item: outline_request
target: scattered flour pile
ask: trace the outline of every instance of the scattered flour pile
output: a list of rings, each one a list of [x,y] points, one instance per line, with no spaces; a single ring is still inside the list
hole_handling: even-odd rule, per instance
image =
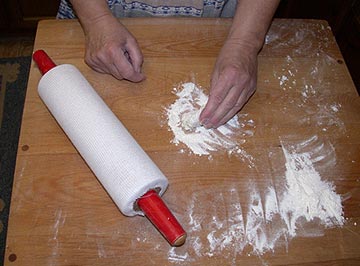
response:
[[[178,99],[171,105],[167,109],[167,115],[168,125],[174,135],[172,142],[176,145],[183,143],[196,155],[209,155],[211,151],[216,151],[222,149],[224,149],[230,152],[242,152],[239,148],[237,142],[231,138],[241,126],[236,115],[226,124],[216,129],[207,129],[201,126],[199,120],[199,116],[207,101],[208,97],[204,94],[202,90],[193,83],[189,82],[190,83],[183,83],[180,89],[175,88],[174,91]]]
[[[268,178],[269,182],[266,188],[257,187],[256,181],[249,181],[247,192],[248,203],[240,201],[245,196],[238,193],[245,190],[231,186],[224,190],[209,188],[209,191],[195,192],[188,206],[188,238],[185,250],[171,248],[169,255],[169,261],[176,262],[184,262],[195,261],[201,257],[223,256],[233,261],[233,265],[237,264],[235,254],[262,255],[267,252],[272,252],[278,247],[286,247],[291,239],[298,236],[307,237],[320,236],[324,234],[323,230],[330,227],[341,226],[345,223],[341,196],[336,193],[334,185],[321,177],[314,165],[326,167],[336,162],[334,148],[330,143],[319,141],[321,140],[315,135],[306,141],[289,145],[282,143],[282,150],[285,161],[284,176],[273,176]],[[168,126],[174,135],[172,142],[176,145],[185,144],[194,155],[208,155],[214,151],[224,150],[230,154],[240,154],[243,158],[247,158],[247,153],[239,147],[246,141],[239,140],[239,136],[252,136],[254,127],[252,120],[241,114],[233,118],[225,125],[217,129],[207,130],[199,124],[199,116],[207,101],[208,97],[193,83],[185,83],[180,87],[173,90],[178,99],[166,109]],[[209,198],[209,193],[214,201],[214,209],[210,211],[203,203]],[[336,113],[339,109],[340,105],[331,105],[331,110]],[[247,160],[253,168],[255,160],[250,156],[252,160]]]
[[[254,180],[246,184],[248,201],[241,203],[240,198],[244,198],[244,194],[238,191],[246,191],[230,185],[224,189],[211,188],[194,193],[188,204],[188,238],[185,250],[172,249],[169,258],[176,259],[186,262],[194,261],[198,258],[218,256],[224,257],[232,261],[232,265],[238,265],[236,254],[255,255],[260,256],[267,252],[274,252],[276,248],[287,248],[289,241],[296,236],[309,237],[315,237],[324,235],[324,229],[343,225],[345,222],[341,196],[336,193],[334,185],[330,182],[323,179],[313,164],[326,166],[329,161],[336,162],[335,154],[331,143],[323,143],[315,136],[309,140],[294,146],[282,145],[282,149],[285,161],[284,176],[276,176],[277,184],[270,181],[265,189],[259,188]],[[204,204],[211,194],[213,205]]]
[[[344,221],[341,198],[335,191],[333,184],[329,182],[321,180],[321,176],[316,170],[313,165],[310,152],[302,153],[291,152],[283,148],[283,150],[286,160],[286,182],[287,188],[282,196],[280,200],[279,208],[281,216],[286,223],[289,235],[293,237],[296,233],[297,228],[296,224],[300,218],[305,218],[308,222],[317,219],[326,227],[330,227],[336,225],[343,225]]]

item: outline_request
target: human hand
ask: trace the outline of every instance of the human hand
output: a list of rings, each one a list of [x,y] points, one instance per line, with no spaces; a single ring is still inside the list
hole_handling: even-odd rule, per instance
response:
[[[98,19],[89,27],[85,30],[86,44],[85,62],[92,68],[98,72],[110,74],[120,80],[125,79],[134,82],[139,82],[146,78],[142,72],[141,74],[141,68],[143,61],[143,57],[136,40],[131,34],[116,18],[111,15],[105,15]]]
[[[244,105],[249,99],[255,91],[256,87],[257,73],[257,52],[249,46],[247,45],[237,43],[231,40],[227,40],[221,50],[216,62],[212,75],[209,99],[205,107],[200,115],[200,123],[207,128],[216,128],[231,119]]]

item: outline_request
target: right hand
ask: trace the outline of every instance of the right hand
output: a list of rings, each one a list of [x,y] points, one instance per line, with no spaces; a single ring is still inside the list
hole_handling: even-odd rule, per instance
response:
[[[104,15],[96,20],[85,32],[86,42],[85,62],[96,71],[113,75],[116,78],[120,80],[125,79],[134,82],[139,82],[145,79],[144,74],[140,72],[143,61],[143,56],[136,40],[132,35],[116,18],[111,15]]]
[[[200,116],[200,120],[202,125],[207,128],[216,128],[228,122],[245,104],[253,94],[255,92],[257,77],[257,51],[253,49],[252,45],[243,44],[241,40],[228,39],[221,50],[216,62],[212,76],[210,93],[208,101]]]

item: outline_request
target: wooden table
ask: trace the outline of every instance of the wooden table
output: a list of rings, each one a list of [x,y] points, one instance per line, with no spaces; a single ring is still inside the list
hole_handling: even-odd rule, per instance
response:
[[[138,84],[116,80],[110,76],[96,73],[83,63],[84,37],[78,21],[44,21],[39,24],[34,49],[45,49],[57,64],[68,63],[76,65],[152,159],[169,179],[170,186],[163,197],[188,233],[187,242],[181,247],[172,249],[146,218],[138,216],[131,219],[122,215],[41,101],[37,93],[37,87],[41,74],[33,62],[31,68],[21,131],[13,190],[5,259],[5,265],[286,265],[360,265],[360,100],[327,22],[308,20],[275,20],[267,36],[265,45],[259,57],[258,89],[256,93],[240,114],[240,120],[247,123],[240,129],[250,133],[241,135],[242,149],[247,156],[230,155],[225,151],[214,152],[210,156],[197,156],[190,153],[186,146],[172,144],[173,133],[167,129],[165,110],[176,98],[171,89],[186,81],[193,81],[207,92],[213,64],[232,20],[222,19],[145,19],[126,19],[122,21],[137,38],[145,58],[143,69],[148,79]],[[325,229],[316,222],[301,222],[296,237],[278,239],[273,250],[256,255],[252,245],[241,246],[247,238],[242,235],[235,236],[231,228],[236,224],[237,206],[242,208],[242,214],[252,214],[251,204],[266,204],[266,189],[271,185],[283,184],[286,175],[284,150],[290,147],[302,149],[294,151],[319,155],[312,162],[324,182],[333,182],[336,193],[342,196],[345,221],[343,226]],[[260,197],[256,203],[250,201],[255,188]],[[266,223],[268,233],[276,229],[275,223]],[[278,196],[283,192],[277,187]]]

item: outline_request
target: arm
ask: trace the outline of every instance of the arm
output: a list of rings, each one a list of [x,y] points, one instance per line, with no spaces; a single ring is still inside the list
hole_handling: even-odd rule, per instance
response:
[[[201,114],[200,119],[201,123],[207,128],[215,128],[225,123],[235,115],[244,105],[249,99],[255,91],[257,75],[257,56],[263,45],[266,33],[271,22],[274,13],[280,0],[238,0],[237,8],[230,31],[217,59],[212,75],[211,82],[210,95],[207,104]]]
[[[85,1],[79,0],[70,0],[79,19],[85,34],[86,42],[85,62],[91,67],[98,72],[111,74],[118,79],[127,79],[134,82],[139,82],[145,78],[141,71],[141,67],[143,59],[140,49],[135,39],[131,34],[112,14],[108,7],[106,0],[89,0]]]

